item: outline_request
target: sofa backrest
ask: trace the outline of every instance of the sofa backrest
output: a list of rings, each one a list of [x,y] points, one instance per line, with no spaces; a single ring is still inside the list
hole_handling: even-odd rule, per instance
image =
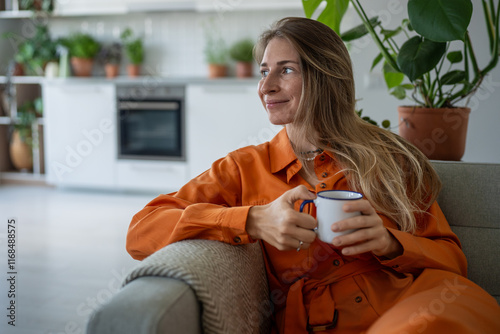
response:
[[[443,183],[443,188],[438,198],[438,202],[452,229],[459,238],[468,261],[468,278],[490,293],[500,302],[500,164],[431,161]]]

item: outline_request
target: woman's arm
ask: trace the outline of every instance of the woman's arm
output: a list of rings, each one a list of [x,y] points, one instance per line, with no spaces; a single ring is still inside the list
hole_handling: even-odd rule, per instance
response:
[[[466,275],[466,261],[465,256],[461,250],[458,238],[452,231],[437,203],[432,204],[426,214],[422,214],[418,222],[419,229],[414,234],[400,231],[395,224],[384,216],[377,214],[368,202],[360,200],[349,204],[348,211],[361,211],[363,215],[344,220],[333,226],[338,231],[358,228],[359,230],[348,235],[335,238],[333,244],[342,248],[342,254],[347,255],[356,255],[370,251],[379,259],[381,263],[397,271],[417,274],[426,268],[440,269]]]
[[[404,253],[400,256],[393,259],[386,259],[381,261],[382,264],[389,266],[400,272],[414,272],[418,273],[425,268],[434,268],[453,272],[461,275],[466,276],[467,272],[467,261],[465,255],[462,251],[460,242],[458,238],[452,231],[448,223],[437,202],[434,202],[424,215],[418,220],[419,229],[413,234],[400,231],[394,227],[388,227],[388,231],[401,243],[404,249]],[[389,221],[384,220],[384,225],[389,226]]]
[[[241,206],[241,185],[238,164],[229,156],[215,162],[210,170],[193,179],[177,192],[167,195],[162,195],[153,200],[134,216],[130,224],[127,236],[127,250],[134,259],[142,259],[169,244],[183,239],[212,239],[234,244],[248,243],[253,241],[245,231],[249,206]]]

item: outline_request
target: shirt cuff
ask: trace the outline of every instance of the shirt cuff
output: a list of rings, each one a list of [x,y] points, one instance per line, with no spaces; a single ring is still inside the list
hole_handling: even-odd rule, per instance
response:
[[[249,210],[252,206],[243,206],[241,207],[235,207],[227,208],[223,210],[219,219],[219,223],[221,227],[224,242],[235,245],[252,243],[256,241],[247,234],[246,229],[246,223],[248,215]]]
[[[389,267],[398,272],[403,273],[414,271],[416,264],[416,260],[418,257],[415,253],[415,245],[414,236],[409,233],[400,231],[400,230],[392,228],[387,228],[388,231],[399,241],[403,248],[403,253],[400,255],[392,259],[388,259],[384,257],[375,256],[382,265]]]

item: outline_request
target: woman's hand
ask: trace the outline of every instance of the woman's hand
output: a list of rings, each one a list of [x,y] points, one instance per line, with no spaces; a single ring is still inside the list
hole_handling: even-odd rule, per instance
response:
[[[374,255],[391,259],[403,254],[403,248],[399,242],[385,227],[382,220],[378,215],[375,210],[367,200],[363,199],[346,203],[343,207],[344,211],[349,212],[360,211],[361,215],[349,218],[332,224],[332,231],[337,232],[352,229],[357,229],[359,230],[346,235],[335,237],[332,242],[336,247],[343,247],[342,254],[351,256],[371,251]]]
[[[252,238],[263,240],[280,250],[288,250],[297,249],[302,241],[301,249],[307,249],[316,237],[316,233],[312,230],[317,226],[317,222],[310,214],[298,212],[294,210],[294,203],[298,200],[314,199],[316,196],[307,190],[305,186],[301,185],[286,192],[281,196],[272,202],[266,205],[252,207],[249,212],[246,225],[247,232]]]

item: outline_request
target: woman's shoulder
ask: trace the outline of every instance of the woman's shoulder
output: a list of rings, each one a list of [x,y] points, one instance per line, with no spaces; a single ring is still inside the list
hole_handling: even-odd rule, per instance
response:
[[[228,154],[228,157],[238,162],[249,162],[249,158],[256,159],[268,158],[270,150],[270,142],[266,142],[261,144],[255,145],[251,145],[236,149]]]

